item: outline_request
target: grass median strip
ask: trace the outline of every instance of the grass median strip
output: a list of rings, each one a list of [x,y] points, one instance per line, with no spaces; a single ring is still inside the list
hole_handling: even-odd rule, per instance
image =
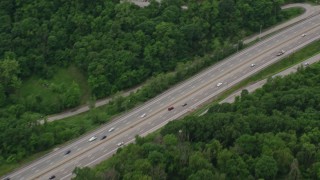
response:
[[[298,51],[279,61],[269,66],[261,71],[250,77],[242,81],[236,85],[230,88],[217,97],[213,102],[213,103],[217,103],[226,98],[233,93],[249,85],[257,82],[261,80],[266,79],[282,71],[302,62],[311,57],[315,55],[320,53],[320,42],[319,40],[312,43]],[[199,115],[211,107],[212,103],[209,103],[194,113],[194,115]]]

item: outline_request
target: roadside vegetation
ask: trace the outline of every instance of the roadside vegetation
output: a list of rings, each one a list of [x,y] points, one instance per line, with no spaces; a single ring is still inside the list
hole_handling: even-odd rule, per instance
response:
[[[57,145],[72,139],[108,121],[115,115],[130,109],[138,104],[142,103],[180,81],[186,79],[202,69],[222,59],[235,51],[233,44],[246,36],[258,31],[261,24],[265,27],[271,26],[288,16],[282,14],[279,8],[281,4],[277,1],[261,1],[248,4],[252,9],[243,9],[242,4],[228,0],[210,3],[202,3],[198,4],[190,2],[188,12],[180,9],[181,1],[163,1],[160,9],[155,1],[149,7],[142,9],[127,3],[120,4],[111,1],[80,2],[45,3],[24,1],[17,4],[9,1],[1,1],[1,18],[5,21],[1,24],[3,31],[0,43],[0,108],[0,137],[1,141],[0,170],[11,170],[7,166],[13,167],[27,156],[50,149]],[[91,98],[97,99],[136,85],[144,81],[148,79],[144,88],[137,93],[125,98],[115,95],[113,102],[104,107],[93,110],[86,114],[70,118],[60,122],[40,124],[37,120],[44,114],[48,114],[77,106]],[[258,13],[251,10],[258,6],[270,6],[270,11],[264,11],[265,15],[257,16],[250,16]],[[230,8],[236,11],[225,11]],[[31,8],[36,11],[26,11]],[[67,18],[64,14],[71,14]]]
[[[320,50],[320,41],[315,41],[307,46],[283,59],[273,64],[252,76],[242,81],[238,84],[230,88],[226,91],[222,93],[216,101],[219,101],[224,99],[234,92],[242,88],[261,80],[269,78],[273,75],[278,73],[305,60],[315,55],[320,53],[319,48]]]
[[[78,176],[73,179],[128,179],[132,180],[139,179],[186,179],[190,180],[235,179],[319,179],[320,161],[319,157],[320,139],[320,81],[320,62],[306,68],[301,67],[298,72],[282,78],[278,77],[269,80],[267,84],[252,94],[249,94],[246,90],[242,91],[241,96],[233,103],[216,104],[209,109],[208,113],[202,116],[189,116],[177,121],[171,121],[158,133],[154,133],[144,138],[136,137],[136,143],[129,144],[125,147],[118,149],[117,154],[92,169],[86,167],[82,169],[76,168],[73,172]]]

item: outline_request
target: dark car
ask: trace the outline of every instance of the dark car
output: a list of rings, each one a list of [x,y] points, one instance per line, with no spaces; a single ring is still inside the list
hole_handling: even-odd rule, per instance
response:
[[[107,136],[105,135],[101,137],[101,140],[105,139]]]
[[[3,180],[10,180],[10,178],[8,177]]]
[[[55,177],[57,176],[53,175],[49,178],[50,180],[55,179]]]
[[[67,155],[71,153],[71,150],[67,150],[65,153],[65,155]]]
[[[175,108],[173,107],[169,107],[168,110],[169,111],[173,110]]]
[[[187,106],[187,103],[185,103],[182,105],[183,107]]]

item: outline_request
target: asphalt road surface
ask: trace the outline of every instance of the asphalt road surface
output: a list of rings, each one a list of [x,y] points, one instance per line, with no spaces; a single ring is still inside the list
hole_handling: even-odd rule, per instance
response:
[[[280,59],[285,56],[320,38],[320,15],[318,14],[291,27],[236,54],[220,62],[203,72],[167,91],[148,102],[144,105],[131,111],[114,121],[89,134],[82,137],[70,144],[49,154],[25,167],[18,170],[6,176],[12,179],[47,179],[54,174],[57,179],[70,179],[72,176],[72,172],[75,167],[93,166],[115,153],[118,148],[117,144],[124,141],[124,146],[129,143],[133,142],[136,135],[144,136],[149,133],[163,126],[169,121],[173,120],[192,110],[204,102],[209,100],[228,88]],[[276,56],[281,49],[286,51],[282,56]],[[87,141],[93,136],[97,136],[96,140],[91,142]],[[174,107],[172,111],[168,111],[167,107]],[[107,135],[106,139],[100,140],[103,135]],[[113,127],[115,129],[111,132],[107,131]],[[68,150],[72,151],[69,154],[65,155]],[[305,33],[305,37],[300,36]],[[255,66],[251,67],[254,62]],[[220,82],[221,86],[217,86]],[[187,106],[183,106],[186,102]],[[141,117],[144,113],[145,117]]]
[[[278,73],[271,77],[279,76],[283,76],[296,72],[299,67],[301,66],[305,67],[320,61],[320,54],[318,54],[302,62],[287,69]],[[225,99],[220,102],[221,103],[233,103],[236,97],[241,95],[242,90],[245,89],[249,91],[247,92],[253,92],[257,89],[262,87],[267,81],[267,79],[264,79],[241,89],[235,92],[229,96]],[[304,64],[307,63],[308,63],[308,65]],[[320,53],[320,50],[319,51]]]

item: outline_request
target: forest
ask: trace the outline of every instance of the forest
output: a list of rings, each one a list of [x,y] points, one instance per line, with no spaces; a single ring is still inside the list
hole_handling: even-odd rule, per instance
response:
[[[320,62],[307,68],[301,67],[297,73],[282,77],[269,78],[267,84],[250,95],[247,90],[243,90],[240,97],[237,97],[235,103],[213,104],[210,108],[208,113],[202,116],[188,116],[180,120],[169,122],[160,132],[154,133],[144,138],[136,136],[136,143],[119,149],[115,155],[92,169],[86,167],[82,169],[76,168],[73,172],[78,176],[74,179],[82,180],[87,179],[126,179],[130,180],[151,179],[185,179],[192,180],[233,179],[320,179],[320,173],[320,90]]]
[[[76,83],[56,86],[44,83],[42,85],[59,95],[56,102],[47,102],[40,96],[23,96],[19,90],[26,81],[34,77],[40,77],[46,80],[52,78],[59,68],[74,66],[83,74],[90,88],[91,96],[98,99],[137,85],[156,75],[173,71],[182,63],[189,61],[194,57],[201,57],[210,52],[217,61],[230,53],[228,49],[248,35],[259,31],[260,27],[267,28],[287,18],[288,14],[281,13],[280,7],[285,1],[279,0],[263,0],[259,1],[241,0],[201,1],[163,0],[160,4],[152,0],[150,6],[142,8],[129,3],[119,3],[119,0],[93,0],[89,1],[69,0],[55,0],[51,1],[41,0],[0,0],[0,7],[0,114],[0,164],[6,164],[15,163],[35,153],[44,151],[78,136],[88,131],[95,125],[103,123],[100,119],[107,119],[103,117],[89,116],[80,122],[81,126],[74,124],[67,126],[63,122],[41,124],[38,120],[45,115],[56,113],[80,105],[81,87]],[[180,7],[187,4],[187,10]]]

